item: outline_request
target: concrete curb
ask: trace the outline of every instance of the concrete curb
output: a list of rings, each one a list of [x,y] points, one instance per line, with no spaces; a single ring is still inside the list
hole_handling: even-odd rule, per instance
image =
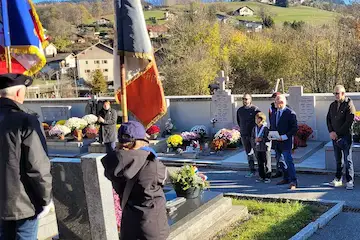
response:
[[[315,221],[310,223],[306,226],[289,240],[305,240],[312,236],[318,229],[322,228],[337,215],[342,212],[343,208],[345,205],[345,201],[337,201],[317,199],[291,199],[279,197],[267,196],[261,196],[250,194],[227,193],[223,195],[226,197],[240,197],[247,198],[264,200],[269,201],[294,201],[314,203],[318,203],[326,205],[333,205],[329,210],[324,213]]]

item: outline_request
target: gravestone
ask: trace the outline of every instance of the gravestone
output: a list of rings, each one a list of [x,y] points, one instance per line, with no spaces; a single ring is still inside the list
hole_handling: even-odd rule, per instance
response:
[[[211,119],[214,118],[217,120],[214,129],[216,131],[222,128],[229,128],[233,127],[234,123],[236,123],[236,113],[235,115],[236,107],[236,103],[230,89],[226,89],[225,84],[229,81],[229,77],[225,76],[224,71],[220,71],[216,80],[220,83],[220,88],[212,95],[211,110]]]
[[[66,120],[70,118],[71,117],[70,110],[73,107],[71,106],[41,106],[41,109],[43,118],[43,122],[50,122],[62,120]]]
[[[316,101],[316,97],[314,96],[308,96],[304,95],[302,86],[293,86],[289,88],[289,96],[288,103],[291,109],[292,109],[296,112],[298,124],[306,124],[312,128],[313,132],[313,134],[308,139],[315,140],[317,139],[316,118],[315,109]]]
[[[104,175],[104,170],[101,161],[105,154],[90,154],[80,158],[55,158],[51,160],[51,171],[53,178],[53,196],[59,231],[59,238],[63,240],[109,240],[118,239],[118,235],[116,223],[114,201],[111,182],[106,179]]]

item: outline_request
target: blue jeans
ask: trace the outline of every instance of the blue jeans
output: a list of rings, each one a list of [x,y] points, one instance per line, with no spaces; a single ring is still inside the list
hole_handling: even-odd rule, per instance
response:
[[[285,164],[281,162],[279,162],[279,164],[284,174],[283,178],[285,179],[283,180],[293,183],[297,183],[296,172],[295,167],[291,153],[291,150],[284,150],[276,149],[276,157],[277,163],[280,159],[282,154],[284,158]]]
[[[345,162],[345,167],[346,171],[345,172],[346,180],[347,182],[355,180],[354,179],[354,171],[352,157],[352,143],[351,136],[343,137],[344,141],[340,144],[336,143],[337,142],[333,141],[333,145],[335,158],[337,164],[336,177],[339,181],[342,177],[343,167]]]
[[[106,151],[106,153],[109,153],[115,150],[116,144],[116,142],[112,142],[108,143],[105,143]]]
[[[31,218],[13,221],[6,221],[0,222],[0,240],[37,240],[38,226],[38,221],[37,217],[33,217]]]

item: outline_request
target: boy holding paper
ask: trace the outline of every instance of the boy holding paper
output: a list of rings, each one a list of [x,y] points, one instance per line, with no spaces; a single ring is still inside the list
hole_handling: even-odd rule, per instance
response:
[[[268,138],[269,130],[266,126],[266,117],[264,113],[260,112],[256,114],[255,119],[256,125],[253,129],[252,134],[253,150],[254,148],[256,158],[258,162],[259,174],[260,178],[255,181],[259,182],[270,183],[271,171],[271,143]]]

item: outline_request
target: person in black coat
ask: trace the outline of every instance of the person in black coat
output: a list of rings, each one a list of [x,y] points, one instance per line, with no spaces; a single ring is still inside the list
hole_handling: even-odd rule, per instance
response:
[[[243,106],[238,109],[237,112],[237,121],[240,128],[241,140],[246,152],[248,160],[250,172],[245,176],[248,177],[252,177],[254,176],[256,171],[255,168],[255,164],[254,162],[255,158],[252,150],[251,137],[251,133],[256,124],[255,123],[255,115],[260,111],[258,107],[252,104],[252,98],[250,94],[244,94],[243,97]]]
[[[47,153],[46,142],[41,125],[36,116],[28,110],[22,105],[25,99],[26,87],[31,85],[32,79],[26,76],[19,74],[5,74],[0,76],[0,240],[14,239],[21,240],[36,240],[39,219],[48,213],[52,205],[51,195],[52,187],[52,178],[50,172],[50,163]]]
[[[102,160],[105,170],[105,176],[111,181],[114,188],[121,200],[122,211],[121,236],[121,240],[166,240],[169,234],[169,228],[166,211],[166,200],[163,188],[168,174],[165,166],[157,159],[157,155],[155,151],[148,147],[148,142],[145,129],[139,122],[130,121],[122,124],[118,132],[119,146],[116,150],[108,154]]]
[[[108,153],[114,150],[116,145],[116,132],[117,114],[116,110],[112,109],[109,101],[105,101],[103,105],[103,109],[100,112],[98,117],[98,121],[100,124],[100,132],[99,134],[100,138],[100,142],[105,144],[107,153]]]

